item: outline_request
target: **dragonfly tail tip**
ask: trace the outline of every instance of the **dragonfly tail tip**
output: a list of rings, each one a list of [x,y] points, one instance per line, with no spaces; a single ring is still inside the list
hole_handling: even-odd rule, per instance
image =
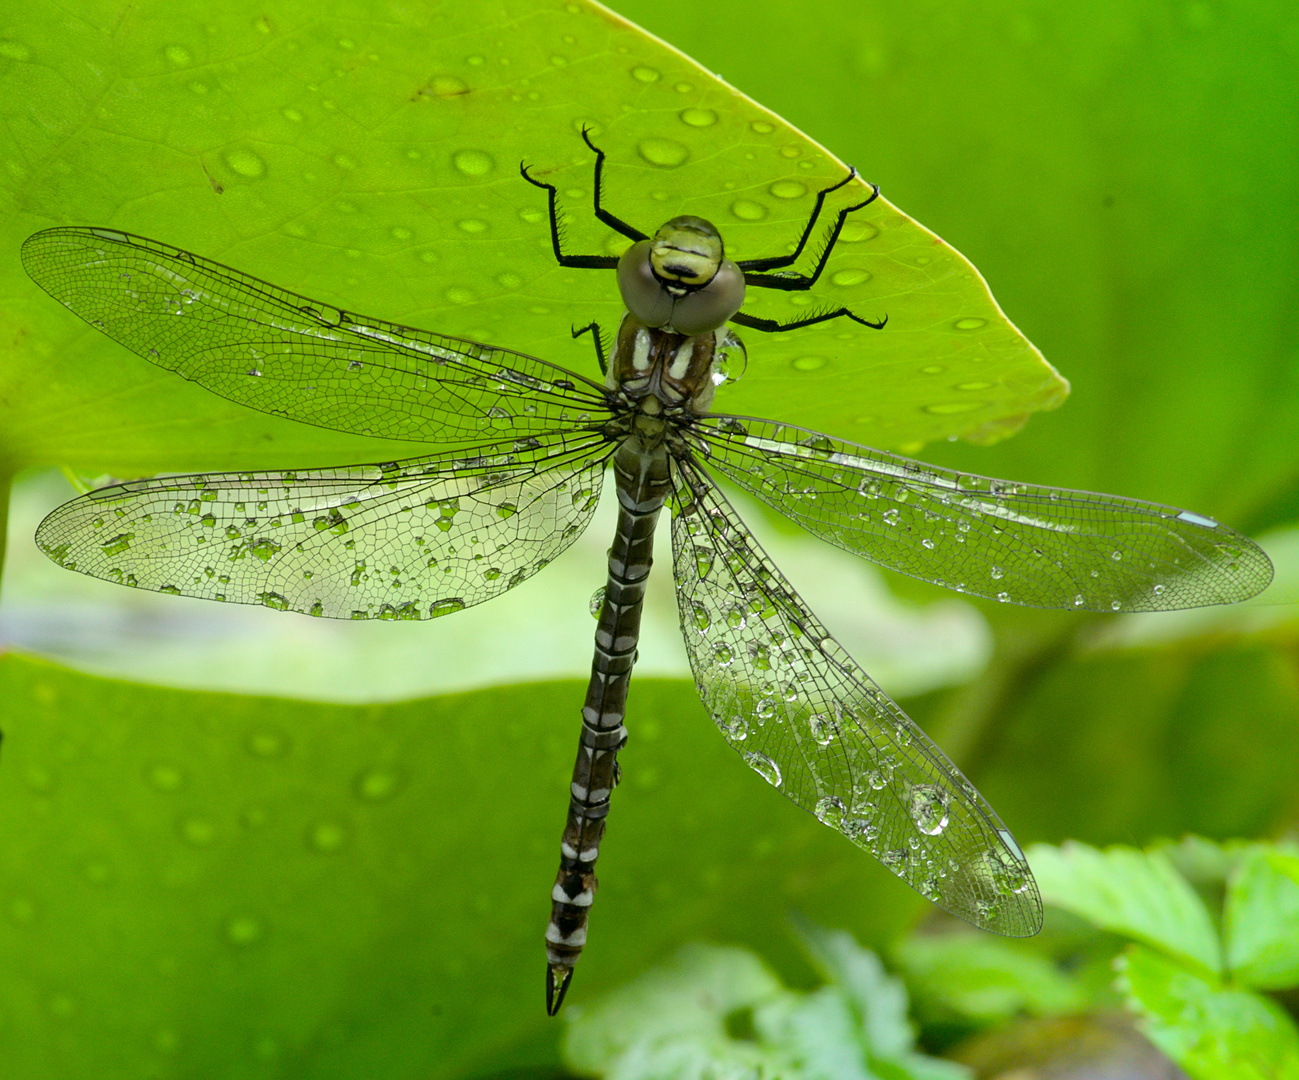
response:
[[[553,1016],[557,1015],[563,1003],[572,975],[573,969],[571,965],[561,964],[550,964],[547,971],[547,984],[546,989],[547,1011],[548,1015]]]

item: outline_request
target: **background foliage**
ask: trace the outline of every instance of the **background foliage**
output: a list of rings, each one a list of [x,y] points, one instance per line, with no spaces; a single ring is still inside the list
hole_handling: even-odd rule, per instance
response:
[[[1291,547],[1299,453],[1295,206],[1299,204],[1299,22],[1286,6],[1236,3],[875,3],[823,0],[799,9],[718,0],[710,5],[619,4],[619,8],[878,181],[891,201],[971,257],[1013,319],[1075,387],[1069,403],[992,448],[933,443],[924,456],[986,474],[1123,493],[1192,507],[1269,540],[1283,575],[1272,604],[1199,618],[1087,619],[983,607],[996,649],[981,676],[906,701],[910,711],[969,773],[1022,839],[1141,843],[1158,835],[1271,836],[1294,825],[1299,718]],[[572,742],[577,683],[510,686],[398,705],[330,705],[176,690],[87,676],[12,653],[0,660],[6,740],[0,765],[0,1033],[7,1075],[463,1076],[555,1061],[555,1027],[542,1023],[539,937]],[[0,26],[0,107],[3,143],[0,402],[6,471],[39,463],[128,470],[327,464],[384,452],[242,412],[104,346],[22,278],[15,257],[22,236],[70,215],[183,243],[300,291],[417,324],[481,336],[578,366],[590,357],[566,341],[568,324],[611,305],[599,275],[552,274],[519,292],[511,259],[537,223],[498,214],[516,158],[570,139],[571,107],[556,120],[524,85],[492,134],[455,128],[457,78],[441,60],[452,15],[469,9],[491,41],[474,55],[499,86],[515,78],[503,61],[564,5],[387,6],[358,4],[202,9],[148,5],[23,16]],[[750,944],[795,985],[813,978],[785,926],[790,908],[880,945],[925,915],[922,902],[742,768],[711,730],[688,682],[642,680],[590,952],[573,993],[595,1001],[685,939]],[[840,388],[825,395],[788,353],[789,368],[740,388],[833,433],[892,445],[969,429],[958,413],[945,428],[892,434]],[[391,113],[392,55],[412,56],[403,104],[449,123],[466,148],[505,146],[487,181],[469,157],[431,188],[413,142],[368,155]],[[616,54],[582,60],[584,86],[626,76]],[[937,373],[912,372],[888,385],[922,405]],[[29,531],[12,537],[6,604],[11,604]],[[891,580],[908,601],[928,605],[939,591]],[[1068,919],[1051,912],[1047,932],[1069,937]],[[1029,1009],[1066,1007],[1062,993]]]

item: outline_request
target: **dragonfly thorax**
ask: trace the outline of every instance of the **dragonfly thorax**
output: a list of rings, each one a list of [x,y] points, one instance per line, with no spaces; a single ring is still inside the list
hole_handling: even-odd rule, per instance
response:
[[[723,242],[716,228],[704,219],[681,215],[662,226],[653,238],[636,242],[619,259],[617,275],[620,292],[627,307],[644,325],[689,336],[702,335],[719,328],[741,308],[745,297],[745,273],[725,256]]]
[[[607,386],[651,416],[666,411],[686,411],[700,416],[709,410],[714,395],[713,364],[718,352],[718,335],[726,332],[716,330],[691,336],[646,326],[633,312],[628,312],[621,323],[607,374]]]

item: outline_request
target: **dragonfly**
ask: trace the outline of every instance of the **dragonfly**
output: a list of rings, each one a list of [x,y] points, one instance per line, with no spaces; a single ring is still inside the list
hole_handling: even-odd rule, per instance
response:
[[[1250,539],[1198,513],[1130,498],[1003,481],[918,462],[778,421],[712,411],[728,367],[748,355],[731,326],[778,334],[835,318],[885,328],[843,307],[782,323],[742,312],[746,289],[813,290],[847,219],[879,195],[870,184],[822,230],[809,272],[794,269],[817,232],[827,196],[857,179],[855,171],[820,192],[789,254],[732,262],[717,228],[699,217],[677,216],[649,236],[602,206],[604,154],[584,131],[594,162],[594,215],[631,244],[620,257],[565,252],[556,189],[521,165],[522,179],[547,193],[551,248],[562,267],[613,271],[626,311],[606,353],[601,327],[589,323],[602,382],[521,352],[392,323],[310,299],[167,244],[109,228],[61,227],[34,233],[20,251],[28,275],[68,309],[137,355],[244,406],[326,428],[426,445],[426,455],[338,468],[167,476],[112,484],[60,505],[38,526],[38,547],[62,567],[132,587],[333,618],[404,621],[437,618],[495,598],[543,569],[588,526],[610,468],[618,502],[546,939],[546,1011],[558,1013],[584,945],[597,883],[595,869],[627,734],[626,708],[657,517],[668,506],[680,626],[702,703],[725,739],[768,784],[862,849],[932,902],[973,925],[1008,936],[1033,936],[1043,924],[1042,900],[1024,854],[1005,824],[952,762],[839,645],[758,543],[717,482],[721,477],[829,543],[893,570],[979,597],[1029,606],[1096,612],[1160,611],[1246,600],[1271,582],[1271,562]]]

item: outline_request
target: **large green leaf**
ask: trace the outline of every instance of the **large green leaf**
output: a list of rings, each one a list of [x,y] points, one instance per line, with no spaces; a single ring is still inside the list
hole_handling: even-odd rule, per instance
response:
[[[612,274],[560,269],[551,252],[544,195],[518,175],[521,159],[560,189],[569,251],[608,253],[629,243],[590,214],[593,158],[578,134],[589,123],[609,155],[604,198],[612,211],[650,233],[667,217],[687,211],[716,219],[740,259],[791,251],[819,191],[842,180],[847,169],[832,154],[666,45],[594,3],[481,2],[417,9],[354,1],[267,14],[255,3],[222,4],[200,14],[153,1],[122,12],[112,4],[37,12],[0,62],[7,136],[2,245],[13,255],[25,234],[54,223],[109,225],[172,242],[329,303],[526,351],[589,373],[595,366],[589,340],[571,341],[569,327],[597,318],[612,332],[621,313]],[[891,446],[969,431],[989,440],[1019,425],[1028,411],[1059,404],[1066,386],[1001,314],[976,271],[949,246],[882,199],[852,216],[815,292],[753,291],[752,312],[784,320],[832,305],[891,320],[884,333],[842,319],[753,342],[750,373],[719,407],[801,423]],[[13,353],[0,370],[5,455],[11,466],[50,462],[118,471],[312,464],[399,456],[402,450],[278,423],[189,391],[81,326],[24,280],[12,255],[1,262]],[[828,213],[862,201],[871,192],[859,179],[830,197]],[[916,380],[925,364],[942,369],[942,379]],[[821,228],[803,267],[824,242]]]
[[[444,1077],[550,1058],[559,1026],[543,1014],[544,932],[572,759],[581,686],[576,681],[505,688],[394,705],[344,706],[154,688],[91,677],[11,654],[0,660],[5,740],[0,771],[0,1053],[13,1080],[75,1076]],[[632,692],[636,728],[601,864],[603,884],[569,1006],[591,1002],[709,926],[788,962],[796,951],[785,924],[791,906],[825,920],[853,896],[859,932],[874,918],[900,919],[914,896],[845,841],[777,796],[731,753],[706,719],[690,684],[645,679]]]
[[[1121,933],[1162,949],[1191,967],[1197,966],[1216,976],[1222,972],[1221,946],[1206,906],[1164,854],[1117,846],[1103,851],[1083,844],[1069,843],[1058,849],[1039,844],[1030,849],[1032,864],[1046,902],[1075,914],[1104,930]]]

